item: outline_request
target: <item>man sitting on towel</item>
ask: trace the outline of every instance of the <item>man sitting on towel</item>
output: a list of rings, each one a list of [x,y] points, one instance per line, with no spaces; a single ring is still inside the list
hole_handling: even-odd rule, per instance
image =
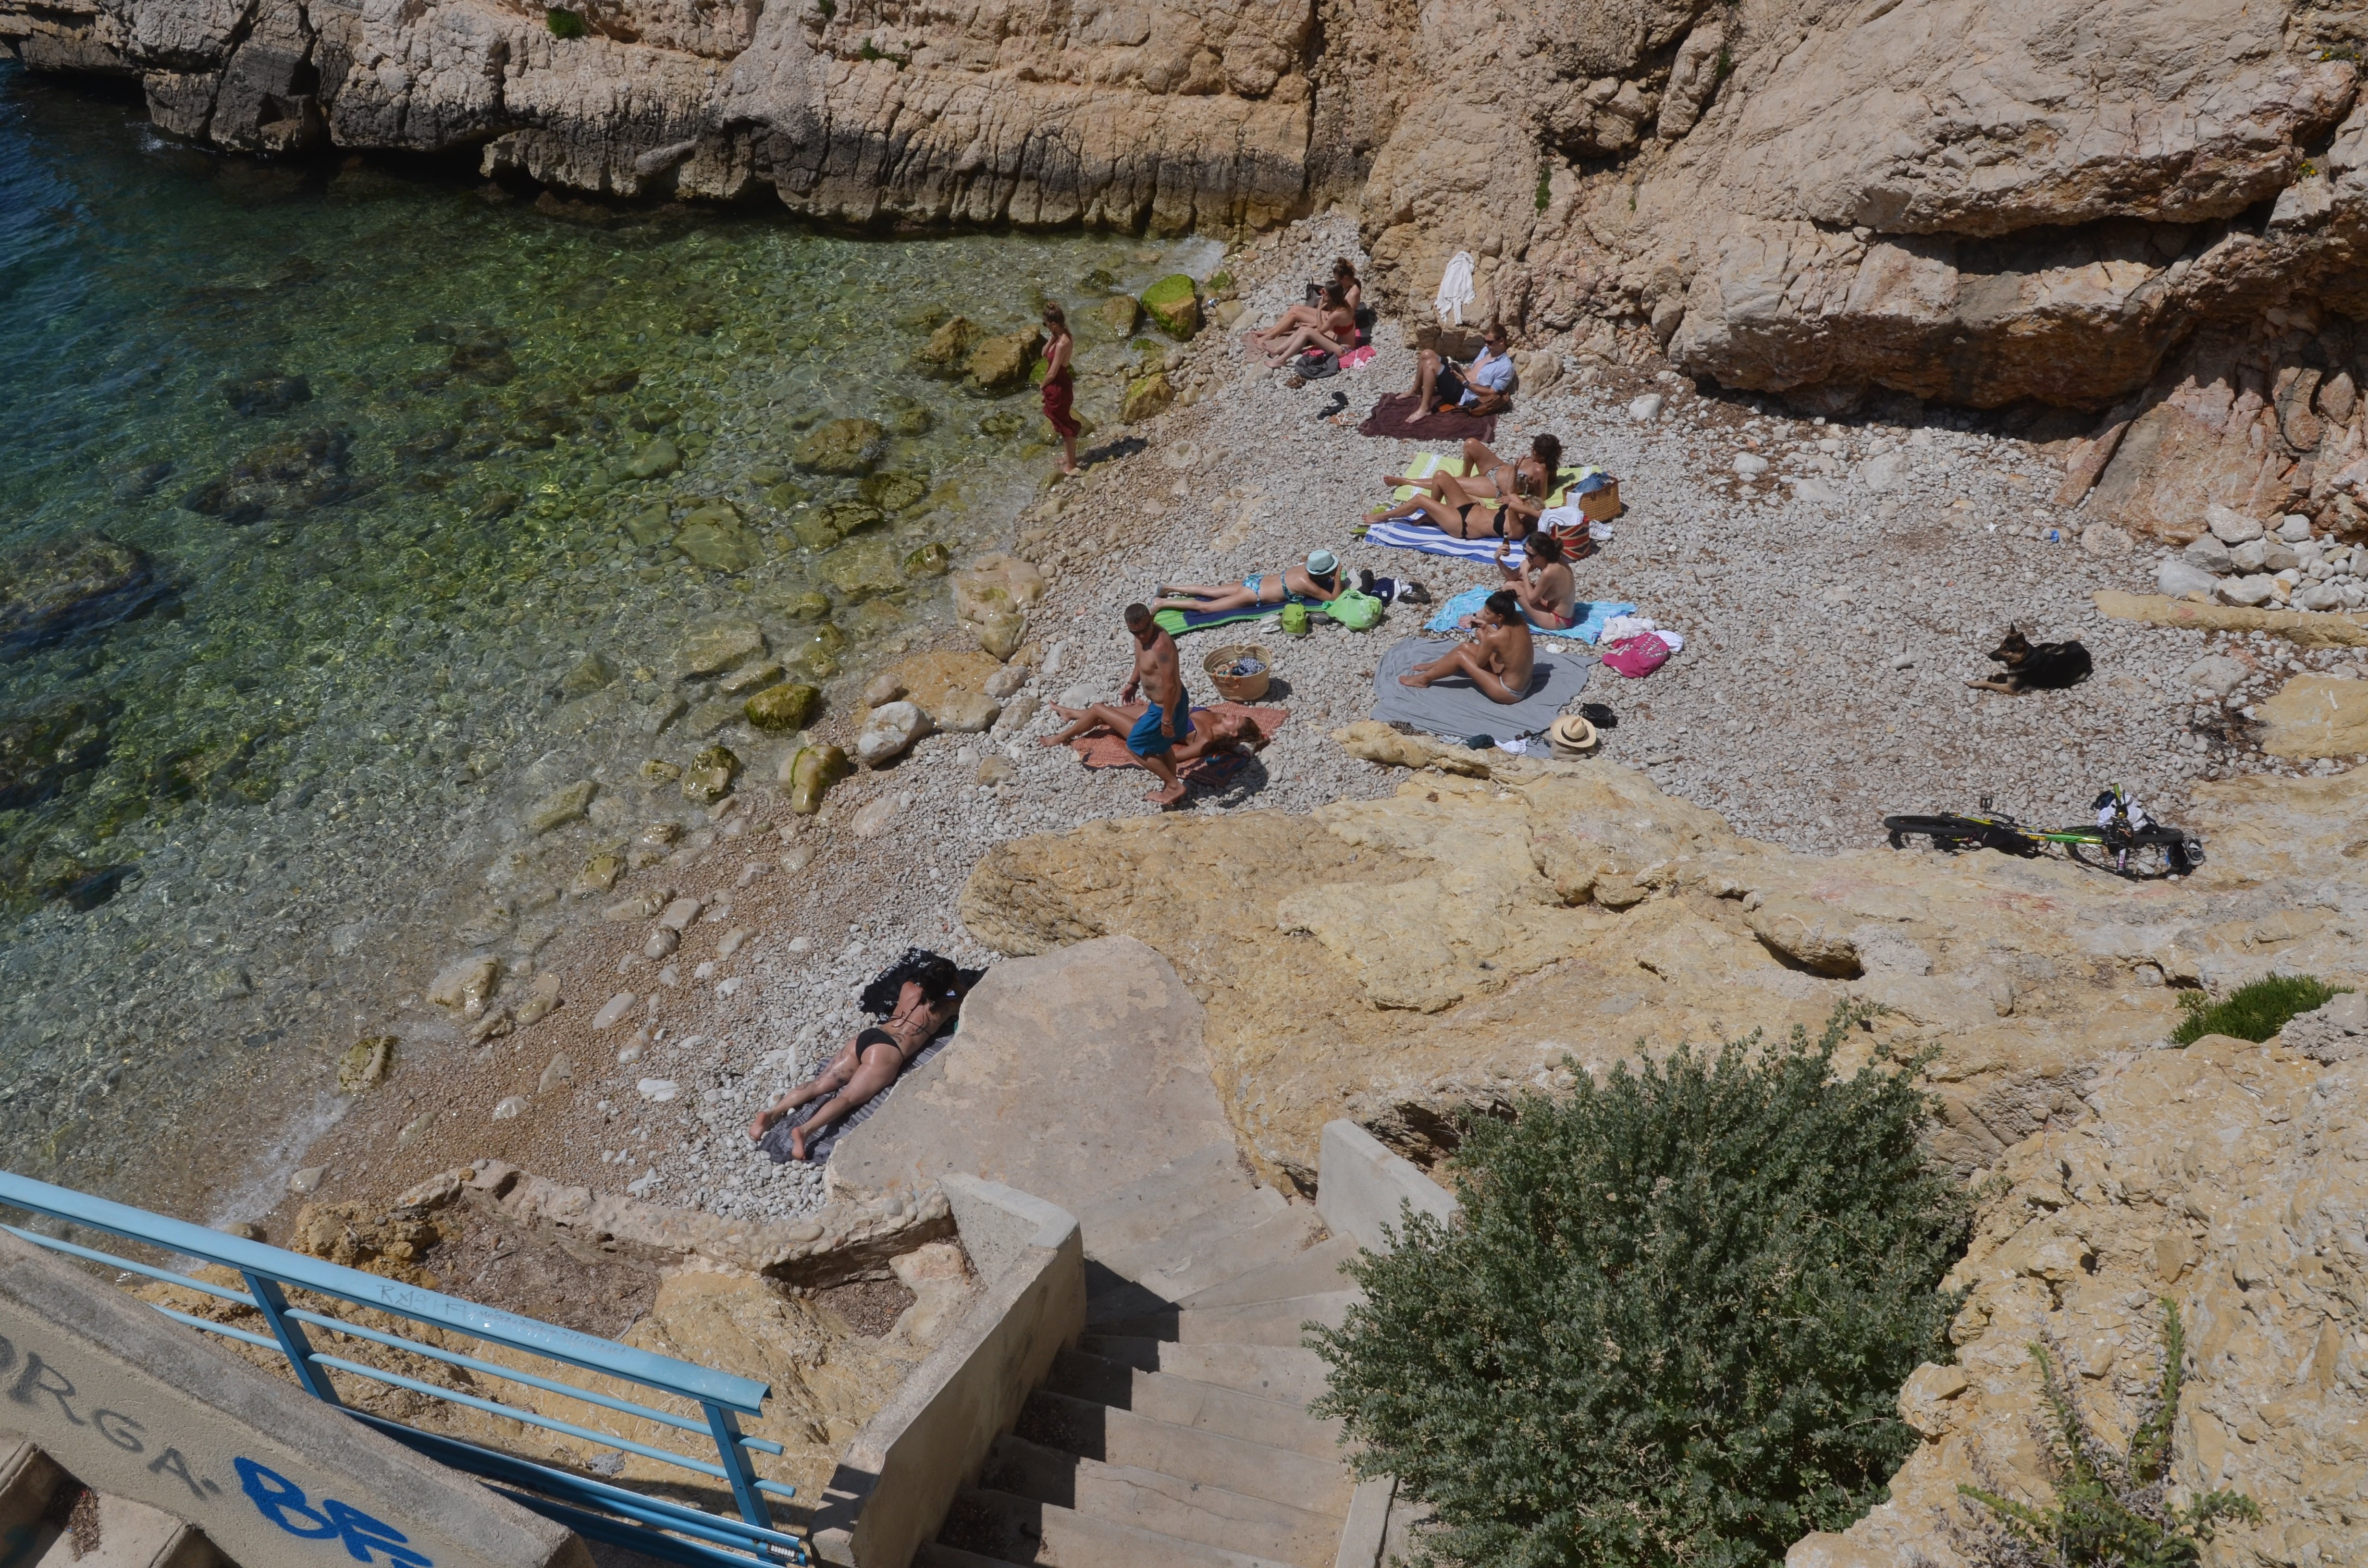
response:
[[[1450,675],[1463,675],[1494,703],[1515,704],[1528,697],[1534,670],[1535,653],[1531,632],[1519,599],[1511,590],[1499,590],[1490,595],[1473,620],[1473,640],[1459,644],[1444,657],[1399,676],[1402,685],[1420,688]]]
[[[1458,366],[1429,348],[1421,350],[1417,358],[1417,379],[1412,391],[1419,395],[1417,419],[1444,408],[1477,417],[1500,414],[1510,407],[1516,371],[1509,353],[1508,339],[1500,323],[1492,323],[1484,333],[1484,350],[1467,366]]]

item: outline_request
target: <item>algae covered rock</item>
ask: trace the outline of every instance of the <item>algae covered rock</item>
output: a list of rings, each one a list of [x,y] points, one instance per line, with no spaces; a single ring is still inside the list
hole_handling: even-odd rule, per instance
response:
[[[1137,423],[1150,418],[1164,411],[1172,403],[1175,391],[1165,373],[1142,376],[1128,384],[1121,405],[1121,418],[1127,423]]]
[[[579,780],[558,789],[536,802],[529,811],[526,824],[530,834],[540,835],[584,818],[597,791],[597,785],[592,780]]]
[[[794,621],[810,622],[825,619],[832,611],[832,603],[828,597],[817,590],[808,588],[794,592],[780,602],[780,614]]]
[[[903,512],[919,505],[928,495],[928,483],[925,476],[893,471],[874,473],[862,482],[860,491],[864,500],[884,512]]]
[[[973,629],[980,649],[998,659],[1008,659],[1024,642],[1027,628],[1026,617],[1016,610],[1008,610],[991,616],[982,622],[974,623]]]
[[[877,465],[885,449],[885,431],[872,420],[848,417],[831,420],[815,427],[801,439],[792,454],[792,460],[803,470],[842,477],[867,474]]]
[[[679,449],[670,438],[659,437],[649,442],[619,465],[618,472],[623,477],[634,480],[647,480],[671,473],[680,468],[683,460]]]
[[[1041,354],[1045,337],[1041,327],[1031,326],[1022,331],[981,340],[969,357],[966,367],[971,390],[989,395],[1002,395],[1024,389]]]
[[[802,684],[783,684],[760,691],[747,699],[745,707],[746,719],[755,728],[768,733],[783,733],[804,729],[820,707],[821,694],[815,686]]]
[[[383,1083],[391,1073],[397,1042],[396,1037],[382,1035],[364,1039],[350,1047],[341,1057],[337,1075],[339,1092],[348,1095],[357,1095]]]
[[[717,744],[699,752],[682,774],[682,791],[686,799],[703,804],[711,804],[730,792],[741,767],[740,759],[728,748]]]
[[[655,548],[670,542],[677,531],[669,506],[665,501],[655,501],[627,512],[623,527],[635,545],[644,548]]]
[[[825,620],[814,624],[802,636],[791,639],[782,649],[781,660],[786,669],[817,681],[828,678],[837,673],[838,665],[836,656],[845,646],[848,637],[835,623]]]
[[[922,373],[950,379],[962,373],[972,352],[983,335],[978,327],[965,317],[956,316],[938,326],[923,347],[914,355],[915,368]]]
[[[791,531],[802,548],[815,551],[828,551],[840,541],[841,536],[837,528],[834,527],[827,509],[808,509],[798,514],[791,522]]]
[[[882,538],[869,538],[843,544],[822,557],[816,564],[820,575],[843,599],[854,604],[899,588],[905,583],[901,561],[892,540]]]
[[[701,569],[726,574],[738,573],[763,560],[762,541],[732,508],[720,504],[697,508],[685,518],[673,541],[675,548]]]
[[[1190,276],[1178,273],[1162,278],[1146,289],[1140,301],[1144,312],[1170,337],[1187,341],[1201,330],[1202,316],[1198,289]]]
[[[22,653],[119,622],[154,602],[164,591],[148,556],[137,548],[97,535],[81,535],[29,546],[0,557],[0,655]]]
[[[836,744],[801,747],[783,771],[793,813],[811,816],[819,811],[829,788],[854,771],[847,753]]]
[[[613,663],[602,653],[595,651],[586,654],[560,677],[559,689],[564,697],[571,699],[579,698],[606,687],[618,678],[618,671]]]
[[[103,699],[84,695],[0,715],[0,811],[31,805],[58,792],[71,778],[97,767],[108,756],[112,709]]]
[[[733,619],[712,622],[689,633],[678,653],[677,662],[683,676],[696,677],[715,675],[736,667],[766,653],[768,644],[763,631],[751,621]]]
[[[1096,336],[1122,340],[1133,333],[1141,318],[1141,306],[1133,297],[1123,294],[1115,294],[1084,312],[1084,321],[1091,325]]]
[[[912,551],[905,558],[904,570],[909,577],[941,577],[951,569],[951,553],[942,543],[933,541]]]

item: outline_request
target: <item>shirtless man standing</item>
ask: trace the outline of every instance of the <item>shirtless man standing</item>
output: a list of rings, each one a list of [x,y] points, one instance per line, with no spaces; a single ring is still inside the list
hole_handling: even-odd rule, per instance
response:
[[[1162,782],[1162,789],[1145,794],[1145,801],[1163,807],[1178,803],[1187,792],[1170,756],[1177,743],[1191,733],[1192,722],[1174,640],[1157,624],[1148,607],[1137,602],[1125,608],[1124,619],[1138,646],[1133,671],[1121,691],[1121,702],[1132,702],[1140,687],[1144,699],[1151,704],[1127,735],[1128,747]]]
[[[1534,667],[1534,646],[1520,601],[1511,590],[1499,590],[1489,597],[1474,620],[1474,640],[1457,645],[1446,656],[1399,676],[1402,685],[1425,688],[1444,676],[1462,674],[1493,701],[1501,704],[1518,703],[1528,695]]]

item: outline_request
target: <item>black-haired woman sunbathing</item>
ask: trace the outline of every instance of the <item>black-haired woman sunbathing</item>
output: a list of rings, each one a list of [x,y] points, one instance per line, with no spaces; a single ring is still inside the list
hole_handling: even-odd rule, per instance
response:
[[[939,955],[915,948],[866,988],[860,1000],[864,1011],[883,1021],[859,1030],[817,1076],[786,1093],[750,1120],[747,1135],[764,1144],[776,1164],[806,1160],[810,1144],[833,1124],[856,1112],[893,1083],[915,1053],[953,1021],[978,971],[964,971]],[[823,1101],[781,1137],[775,1125],[799,1107]]]

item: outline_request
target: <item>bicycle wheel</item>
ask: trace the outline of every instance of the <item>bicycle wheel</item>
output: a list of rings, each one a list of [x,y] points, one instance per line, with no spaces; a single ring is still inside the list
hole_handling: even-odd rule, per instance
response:
[[[2089,837],[2068,846],[2075,860],[2132,881],[2156,880],[2176,874],[2183,875],[2191,868],[2183,837],[2179,835],[2123,836],[2110,843],[2095,836],[2092,829]]]
[[[1952,852],[1967,848],[1987,847],[2022,856],[2036,852],[2037,843],[2008,824],[1954,814],[1935,815],[1896,815],[1883,819],[1893,847],[1905,847],[1905,839],[1914,836],[1929,837],[1936,849]]]

